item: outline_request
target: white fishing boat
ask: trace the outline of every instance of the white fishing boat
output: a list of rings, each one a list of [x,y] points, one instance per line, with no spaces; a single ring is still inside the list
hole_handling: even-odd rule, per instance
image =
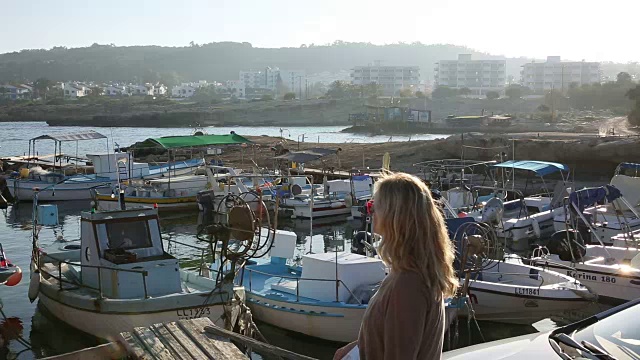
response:
[[[46,252],[41,249],[38,240],[39,227],[55,222],[54,205],[37,206],[37,192],[34,202],[33,248],[31,282],[28,295],[32,301],[39,297],[40,304],[60,320],[77,329],[103,339],[110,339],[122,332],[136,327],[171,321],[200,317],[208,317],[216,324],[230,329],[240,311],[240,304],[244,299],[244,289],[229,282],[218,283],[209,277],[181,269],[177,258],[165,252],[161,237],[157,210],[152,208],[110,211],[89,211],[81,213],[81,240],[79,249]]]
[[[281,199],[280,209],[285,212],[291,214],[291,218],[316,218],[341,215],[351,215],[351,208],[353,204],[353,200],[352,193],[358,194],[371,193],[371,188],[373,183],[371,177],[366,177],[356,183],[352,184],[350,180],[335,180],[327,181],[325,176],[322,192],[314,195],[298,194],[294,193],[292,197]],[[352,185],[358,184],[356,190],[352,190]]]
[[[118,196],[118,192],[124,192],[124,200],[127,205],[139,205],[156,206],[162,210],[167,210],[186,209],[197,210],[197,195],[199,191],[207,188],[208,182],[207,176],[201,175],[183,175],[181,176],[170,176],[158,179],[154,179],[142,181],[132,181],[127,184],[120,184],[113,187],[110,192],[106,192],[99,190],[96,191],[95,199],[101,208],[106,209],[115,209],[119,208],[120,196]]]

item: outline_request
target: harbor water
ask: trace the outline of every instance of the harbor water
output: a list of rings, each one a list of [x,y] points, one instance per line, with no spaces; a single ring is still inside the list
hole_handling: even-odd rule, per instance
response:
[[[29,202],[8,207],[0,213],[0,241],[9,259],[23,269],[24,278],[19,285],[12,287],[0,287],[3,315],[0,319],[0,359],[7,358],[32,359],[73,351],[98,344],[98,340],[88,335],[83,334],[56,320],[54,316],[38,308],[37,302],[30,303],[27,296],[31,243],[31,224],[32,206]],[[0,154],[8,156],[27,152],[28,139],[44,134],[56,132],[64,133],[88,130],[95,130],[109,136],[110,146],[115,143],[126,146],[149,137],[192,134],[193,130],[182,128],[104,128],[48,127],[43,123],[0,123]],[[297,257],[303,254],[349,250],[354,232],[360,229],[361,224],[340,219],[314,220],[313,225],[308,221],[282,219],[277,227],[297,232]],[[603,309],[596,304],[556,319],[547,319],[530,326],[510,325],[479,322],[480,332],[475,324],[460,320],[456,329],[459,346],[520,335],[537,331],[547,331],[558,325],[590,315]],[[198,230],[207,222],[198,212],[177,215],[169,213],[161,215],[161,229],[166,248],[188,264],[195,257],[192,249],[172,244],[173,240],[201,247],[205,245],[197,239]],[[44,227],[40,233],[41,246],[61,247],[68,242],[80,239],[80,212],[89,210],[90,202],[58,202],[60,221],[58,226]],[[272,344],[297,352],[322,359],[330,359],[341,344],[318,340],[264,324],[258,323],[260,330]],[[294,139],[303,133],[307,139],[320,138],[320,142],[338,142],[357,141],[352,135],[339,132],[343,127],[283,128],[283,137]],[[233,130],[242,135],[260,135],[281,136],[280,128],[236,128],[205,129],[210,133],[223,134]],[[87,141],[78,143],[78,152],[81,156],[89,152],[104,152],[109,149],[104,141]],[[76,150],[76,143],[64,144],[62,151],[72,155]],[[388,141],[386,137],[360,138],[361,141]],[[42,152],[53,153],[53,143],[49,149],[43,140]],[[30,345],[30,350],[18,340],[24,338]],[[397,137],[393,137],[397,141],[410,139]]]

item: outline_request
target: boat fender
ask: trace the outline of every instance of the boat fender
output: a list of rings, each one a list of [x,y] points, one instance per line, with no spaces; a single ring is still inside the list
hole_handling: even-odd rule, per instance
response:
[[[331,204],[331,208],[338,208],[343,206],[344,204],[340,202],[332,202]]]
[[[535,236],[535,238],[540,239],[541,237],[541,230],[539,224],[537,220],[532,218],[531,220],[531,224],[533,232],[533,233]]]
[[[347,207],[352,207],[353,203],[353,197],[349,194],[350,195],[346,195],[344,200]]]
[[[6,286],[14,286],[20,283],[22,279],[22,272],[20,268],[16,266],[16,272],[11,275],[7,280],[5,283]]]
[[[40,279],[41,276],[39,270],[35,270],[31,275],[29,287],[28,292],[28,296],[30,300],[31,304],[32,303],[37,299],[39,291]]]

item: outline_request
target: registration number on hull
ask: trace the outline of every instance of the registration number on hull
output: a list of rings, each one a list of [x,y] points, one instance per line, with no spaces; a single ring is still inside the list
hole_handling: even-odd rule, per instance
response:
[[[605,276],[607,275],[601,276],[595,275],[582,272],[568,271],[567,270],[567,275],[572,277],[576,279],[577,280],[584,280],[597,282],[610,283],[616,283],[617,281],[616,277],[610,276]]]
[[[515,288],[514,290],[515,294],[520,295],[533,295],[538,296],[540,295],[540,291],[539,289],[529,288]]]
[[[198,308],[182,309],[176,310],[177,315],[180,320],[186,320],[199,318],[203,317],[207,317],[211,315],[210,307],[200,307]]]

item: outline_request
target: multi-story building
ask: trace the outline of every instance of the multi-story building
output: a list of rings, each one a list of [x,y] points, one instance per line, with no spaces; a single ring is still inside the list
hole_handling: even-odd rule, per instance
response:
[[[557,90],[565,93],[571,86],[579,86],[585,84],[599,83],[601,79],[600,63],[596,62],[587,62],[583,61],[577,62],[562,62],[560,56],[548,56],[546,62],[533,62],[525,64],[521,72],[522,78],[522,85],[531,89],[535,92],[543,92],[549,90]]]
[[[286,88],[286,91],[290,91],[298,93],[300,89],[305,90],[306,86],[306,74],[304,70],[282,70],[276,67],[275,68],[267,67],[263,70],[256,70],[240,71],[239,76],[239,80],[242,81],[246,88],[260,89],[272,91],[279,93],[282,87]]]
[[[491,91],[495,91],[500,93],[504,91],[506,80],[506,60],[472,60],[471,54],[459,54],[457,60],[442,60],[436,63],[434,78],[436,86],[445,86],[457,89],[467,88],[471,90],[471,95],[482,96]]]
[[[66,98],[77,98],[87,96],[91,91],[89,86],[85,84],[81,83],[73,82],[67,82],[63,84],[63,96]]]
[[[382,66],[378,60],[373,65],[361,66],[357,66],[351,70],[351,83],[354,85],[365,85],[375,83],[380,85],[384,95],[397,95],[403,89],[418,89],[420,84],[420,71],[418,66]]]

